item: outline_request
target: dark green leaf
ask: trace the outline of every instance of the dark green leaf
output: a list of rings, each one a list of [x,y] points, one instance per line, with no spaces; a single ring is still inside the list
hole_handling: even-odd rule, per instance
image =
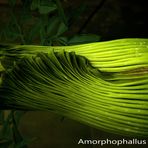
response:
[[[11,112],[11,113],[13,125],[12,124],[13,137],[15,144],[20,144],[23,140],[22,135],[20,133],[18,129],[18,126],[15,119],[14,111]],[[26,148],[28,146],[24,145],[23,146],[22,148]]]
[[[66,17],[62,6],[60,0],[54,0],[56,3],[59,14],[59,18],[60,16],[62,23],[63,21],[66,26],[67,24],[67,18]]]
[[[31,43],[33,39],[39,35],[41,26],[42,26],[42,24],[41,20],[38,20],[32,27],[30,30],[29,34],[27,36],[27,43]]]
[[[50,6],[39,6],[39,10],[40,14],[47,14],[55,10],[56,10],[56,5],[52,3],[51,2]]]
[[[61,35],[62,34],[69,29],[68,28],[63,22],[62,23],[59,17],[55,17],[51,19],[50,20],[47,27],[47,33],[50,39],[51,38],[56,37]]]
[[[18,126],[20,121],[22,117],[26,112],[27,111],[15,111],[15,121],[17,126]]]
[[[56,35],[58,36],[62,34],[69,29],[68,28],[62,21],[59,25]]]
[[[11,113],[9,113],[6,120],[3,122],[3,126],[2,127],[0,135],[1,133],[0,138],[1,139],[10,139],[12,136],[12,131],[11,126],[12,120]]]
[[[32,0],[31,6],[31,10],[35,10],[36,9],[40,6],[40,0]]]
[[[71,38],[68,42],[69,45],[77,44],[81,44],[86,43],[96,42],[100,40],[100,36],[91,34],[86,34],[88,35],[77,35]]]
[[[58,37],[57,40],[61,45],[65,45],[66,46],[68,41],[67,37]]]
[[[44,26],[41,26],[40,31],[40,44],[43,45],[44,45],[44,44],[46,40],[46,34]]]
[[[56,36],[58,28],[60,23],[60,19],[58,17],[54,17],[50,19],[47,27],[47,33],[50,38],[54,36]]]

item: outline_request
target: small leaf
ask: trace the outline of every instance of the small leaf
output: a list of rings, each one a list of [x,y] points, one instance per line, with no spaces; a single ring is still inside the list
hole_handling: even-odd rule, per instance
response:
[[[56,5],[51,3],[49,6],[39,6],[39,10],[40,14],[47,14],[55,10],[56,10]]]
[[[68,28],[62,21],[61,23],[61,19],[58,17],[54,17],[51,19],[50,20],[47,26],[47,33],[50,39],[51,38],[59,36],[64,33],[64,32],[68,30]]]
[[[41,26],[40,31],[40,44],[43,45],[44,45],[46,38],[46,34],[44,26]]]
[[[33,0],[31,4],[31,10],[33,10],[37,9],[40,5],[40,0]]]
[[[39,20],[35,23],[37,24],[34,24],[30,30],[29,35],[27,37],[27,43],[31,43],[33,39],[39,35],[41,26],[42,25],[41,20]]]
[[[54,36],[56,36],[58,27],[60,23],[60,19],[58,17],[54,17],[50,19],[47,27],[47,33],[50,38]]]
[[[59,25],[58,30],[56,35],[58,36],[62,34],[69,29],[68,28],[62,21]]]
[[[67,25],[67,19],[65,15],[64,10],[61,4],[60,0],[55,0],[56,4],[59,14],[59,16],[64,23],[65,24]]]
[[[92,35],[86,34],[88,35],[77,35],[71,38],[68,42],[69,45],[77,44],[81,44],[86,43],[96,42],[100,40],[100,36],[91,34]]]

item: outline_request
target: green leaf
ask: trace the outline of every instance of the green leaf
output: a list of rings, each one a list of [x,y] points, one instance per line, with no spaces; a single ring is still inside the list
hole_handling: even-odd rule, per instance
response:
[[[55,10],[56,10],[57,7],[56,6],[54,3],[50,3],[50,5],[48,6],[41,6],[43,5],[39,6],[39,10],[40,14],[47,14]]]
[[[23,138],[20,132],[19,132],[17,123],[16,123],[14,111],[11,112],[13,127],[12,125],[13,137],[14,141],[16,145],[22,143],[23,139]],[[21,147],[21,148],[25,148],[28,146],[26,144]],[[19,146],[19,148],[20,148],[20,147]]]
[[[56,36],[57,35],[58,36],[62,34],[69,29],[68,28],[63,22],[60,22],[57,32]]]
[[[65,15],[64,10],[61,4],[60,0],[53,0],[57,3],[56,4],[59,14],[60,19],[61,17],[62,22],[65,22],[63,23],[67,25],[67,19]]]
[[[57,40],[60,44],[66,46],[68,41],[67,37],[58,37]]]
[[[0,139],[11,139],[12,135],[12,131],[11,127],[12,119],[11,113],[9,113],[7,118],[3,123],[3,124],[0,134]]]
[[[54,17],[51,19],[50,20],[47,26],[47,33],[50,39],[51,38],[56,37],[61,35],[62,34],[69,29],[68,28],[63,22],[62,23],[59,17]]]
[[[27,111],[15,111],[15,120],[17,127],[19,124],[20,120],[22,117],[26,112]]]
[[[77,35],[71,38],[68,42],[69,45],[77,44],[81,44],[86,43],[96,42],[100,40],[100,36],[91,34],[86,34],[88,35]]]
[[[38,20],[32,27],[30,30],[30,31],[27,37],[27,43],[32,43],[33,39],[39,35],[41,26],[42,26],[42,24],[41,20]]]
[[[41,26],[40,31],[40,44],[43,45],[44,45],[44,44],[46,40],[46,34],[44,26]]]
[[[40,6],[40,0],[32,0],[31,6],[31,10],[35,10],[36,9]]]
[[[54,17],[50,19],[48,24],[47,27],[47,33],[50,38],[56,35],[57,31],[60,21],[61,20],[57,17]]]

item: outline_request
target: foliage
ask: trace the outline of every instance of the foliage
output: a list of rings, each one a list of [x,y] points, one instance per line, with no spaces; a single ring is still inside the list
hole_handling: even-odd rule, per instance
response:
[[[8,42],[26,44],[31,44],[52,45],[67,45],[81,43],[85,43],[97,41],[99,40],[99,36],[90,34],[80,35],[80,37],[75,32],[74,36],[71,32],[72,28],[72,23],[75,23],[76,19],[78,19],[82,12],[84,12],[85,7],[83,5],[76,9],[70,11],[71,15],[67,14],[66,16],[59,0],[31,0],[33,1],[25,0],[27,1],[22,1],[22,4],[20,8],[22,10],[16,10],[15,3],[15,1],[11,0],[9,0],[10,6],[11,4],[10,11],[10,19],[9,17],[7,21],[7,25],[5,21],[1,27],[0,38],[1,41]],[[19,13],[16,11],[20,11]]]
[[[44,111],[48,110],[91,126],[105,131],[123,135],[144,137],[148,136],[148,74],[146,70],[148,66],[148,39],[143,39],[137,38],[135,39],[121,39],[104,42],[99,42],[80,45],[68,46],[47,46],[25,45],[6,45],[1,48],[2,52],[2,55],[14,57],[16,58],[11,60],[14,65],[10,70],[5,71],[5,76],[1,85],[0,92],[1,95],[0,100],[1,101],[0,106],[12,107],[16,109],[40,110]]]
[[[85,9],[85,6],[83,5],[78,8],[73,10],[69,13],[65,14],[66,10],[64,10],[60,0],[22,0],[20,5],[18,5],[16,0],[8,0],[9,8],[9,16],[5,21],[1,20],[0,41],[4,43],[30,44],[51,45],[69,45],[85,43],[99,41],[100,37],[96,35],[88,34],[80,34],[82,35],[74,34],[76,35],[71,34],[72,27],[72,23],[75,23],[76,19],[78,19],[81,14]],[[4,147],[25,148],[27,147],[28,140],[24,139],[21,135],[18,129],[19,119],[20,121],[21,117],[25,112],[15,111],[0,111],[0,123],[1,127],[0,136],[0,147]],[[7,116],[4,114],[8,114]]]

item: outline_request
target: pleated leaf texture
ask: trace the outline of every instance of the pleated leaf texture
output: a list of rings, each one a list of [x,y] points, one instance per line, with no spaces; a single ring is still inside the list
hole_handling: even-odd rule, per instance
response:
[[[1,46],[0,56],[1,64],[3,67],[1,78],[0,95],[0,109],[9,108],[28,110],[47,110],[78,121],[99,129],[109,132],[123,135],[148,137],[148,71],[147,73],[148,65],[148,39],[122,39],[118,40],[100,43],[93,43],[81,45],[61,47],[51,47],[30,45],[6,46]]]

